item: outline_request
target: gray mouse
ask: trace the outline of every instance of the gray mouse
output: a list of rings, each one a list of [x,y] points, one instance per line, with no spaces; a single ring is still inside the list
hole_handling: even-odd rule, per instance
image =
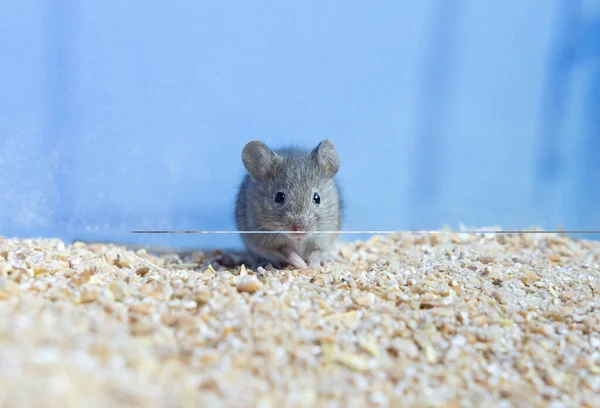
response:
[[[297,233],[257,234],[240,234],[245,246],[256,264],[268,262],[278,266],[288,264],[300,269],[317,267],[339,258],[331,252],[339,235],[333,233],[311,234],[310,231],[340,231],[342,224],[343,201],[339,185],[335,177],[338,172],[340,165],[338,154],[332,142],[326,138],[310,151],[294,147],[288,147],[272,150],[262,141],[250,141],[242,150],[242,161],[247,172],[242,182],[236,200],[235,218],[238,231],[293,231]]]

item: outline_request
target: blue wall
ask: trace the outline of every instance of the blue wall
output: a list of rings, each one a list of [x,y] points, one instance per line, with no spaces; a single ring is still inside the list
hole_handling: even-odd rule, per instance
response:
[[[233,229],[233,199],[243,171],[239,153],[247,141],[259,138],[272,145],[293,143],[311,147],[327,136],[335,142],[341,157],[340,177],[347,200],[347,229],[427,229],[450,225],[555,228],[600,228],[600,7],[593,1],[564,0],[506,1],[494,0],[339,2],[246,2],[150,1],[138,2],[62,0],[58,2],[42,1],[5,2],[0,13],[0,232],[4,236],[51,236],[193,246],[239,246],[238,236],[130,236],[129,229]]]

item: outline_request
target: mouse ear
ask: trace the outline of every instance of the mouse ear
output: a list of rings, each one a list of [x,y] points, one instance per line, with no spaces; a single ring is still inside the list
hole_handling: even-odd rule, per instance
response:
[[[340,165],[339,157],[335,148],[333,144],[329,139],[325,139],[319,143],[319,144],[312,152],[313,157],[317,160],[319,166],[324,170],[326,177],[333,178],[337,173],[339,169]]]
[[[272,166],[276,157],[275,153],[269,149],[262,141],[250,141],[244,148],[242,152],[242,161],[249,174],[256,180],[261,181],[267,178],[271,172]]]

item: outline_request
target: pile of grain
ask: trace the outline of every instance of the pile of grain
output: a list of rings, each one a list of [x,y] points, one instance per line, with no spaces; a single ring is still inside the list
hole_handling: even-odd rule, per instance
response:
[[[340,253],[347,262],[309,271],[261,269],[252,271],[243,266],[223,268],[217,261],[230,258],[218,253],[197,253],[184,259],[178,255],[156,256],[111,245],[64,244],[56,240],[0,239],[0,405],[8,407],[98,407],[121,406],[157,407],[232,406],[276,407],[430,406],[600,406],[600,243],[574,240],[552,234],[476,234],[442,233],[429,235],[401,234],[341,245]]]

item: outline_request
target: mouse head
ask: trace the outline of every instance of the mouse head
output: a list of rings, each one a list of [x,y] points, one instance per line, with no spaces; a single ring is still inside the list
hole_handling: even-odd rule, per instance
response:
[[[245,146],[242,153],[242,161],[252,180],[251,186],[248,190],[250,205],[249,209],[251,217],[257,222],[259,228],[269,230],[302,231],[338,229],[340,216],[340,197],[334,178],[338,172],[340,165],[338,154],[332,142],[326,138],[309,152],[294,148],[285,148],[274,151],[261,141],[252,141]],[[292,234],[295,239],[302,239],[302,234]]]

